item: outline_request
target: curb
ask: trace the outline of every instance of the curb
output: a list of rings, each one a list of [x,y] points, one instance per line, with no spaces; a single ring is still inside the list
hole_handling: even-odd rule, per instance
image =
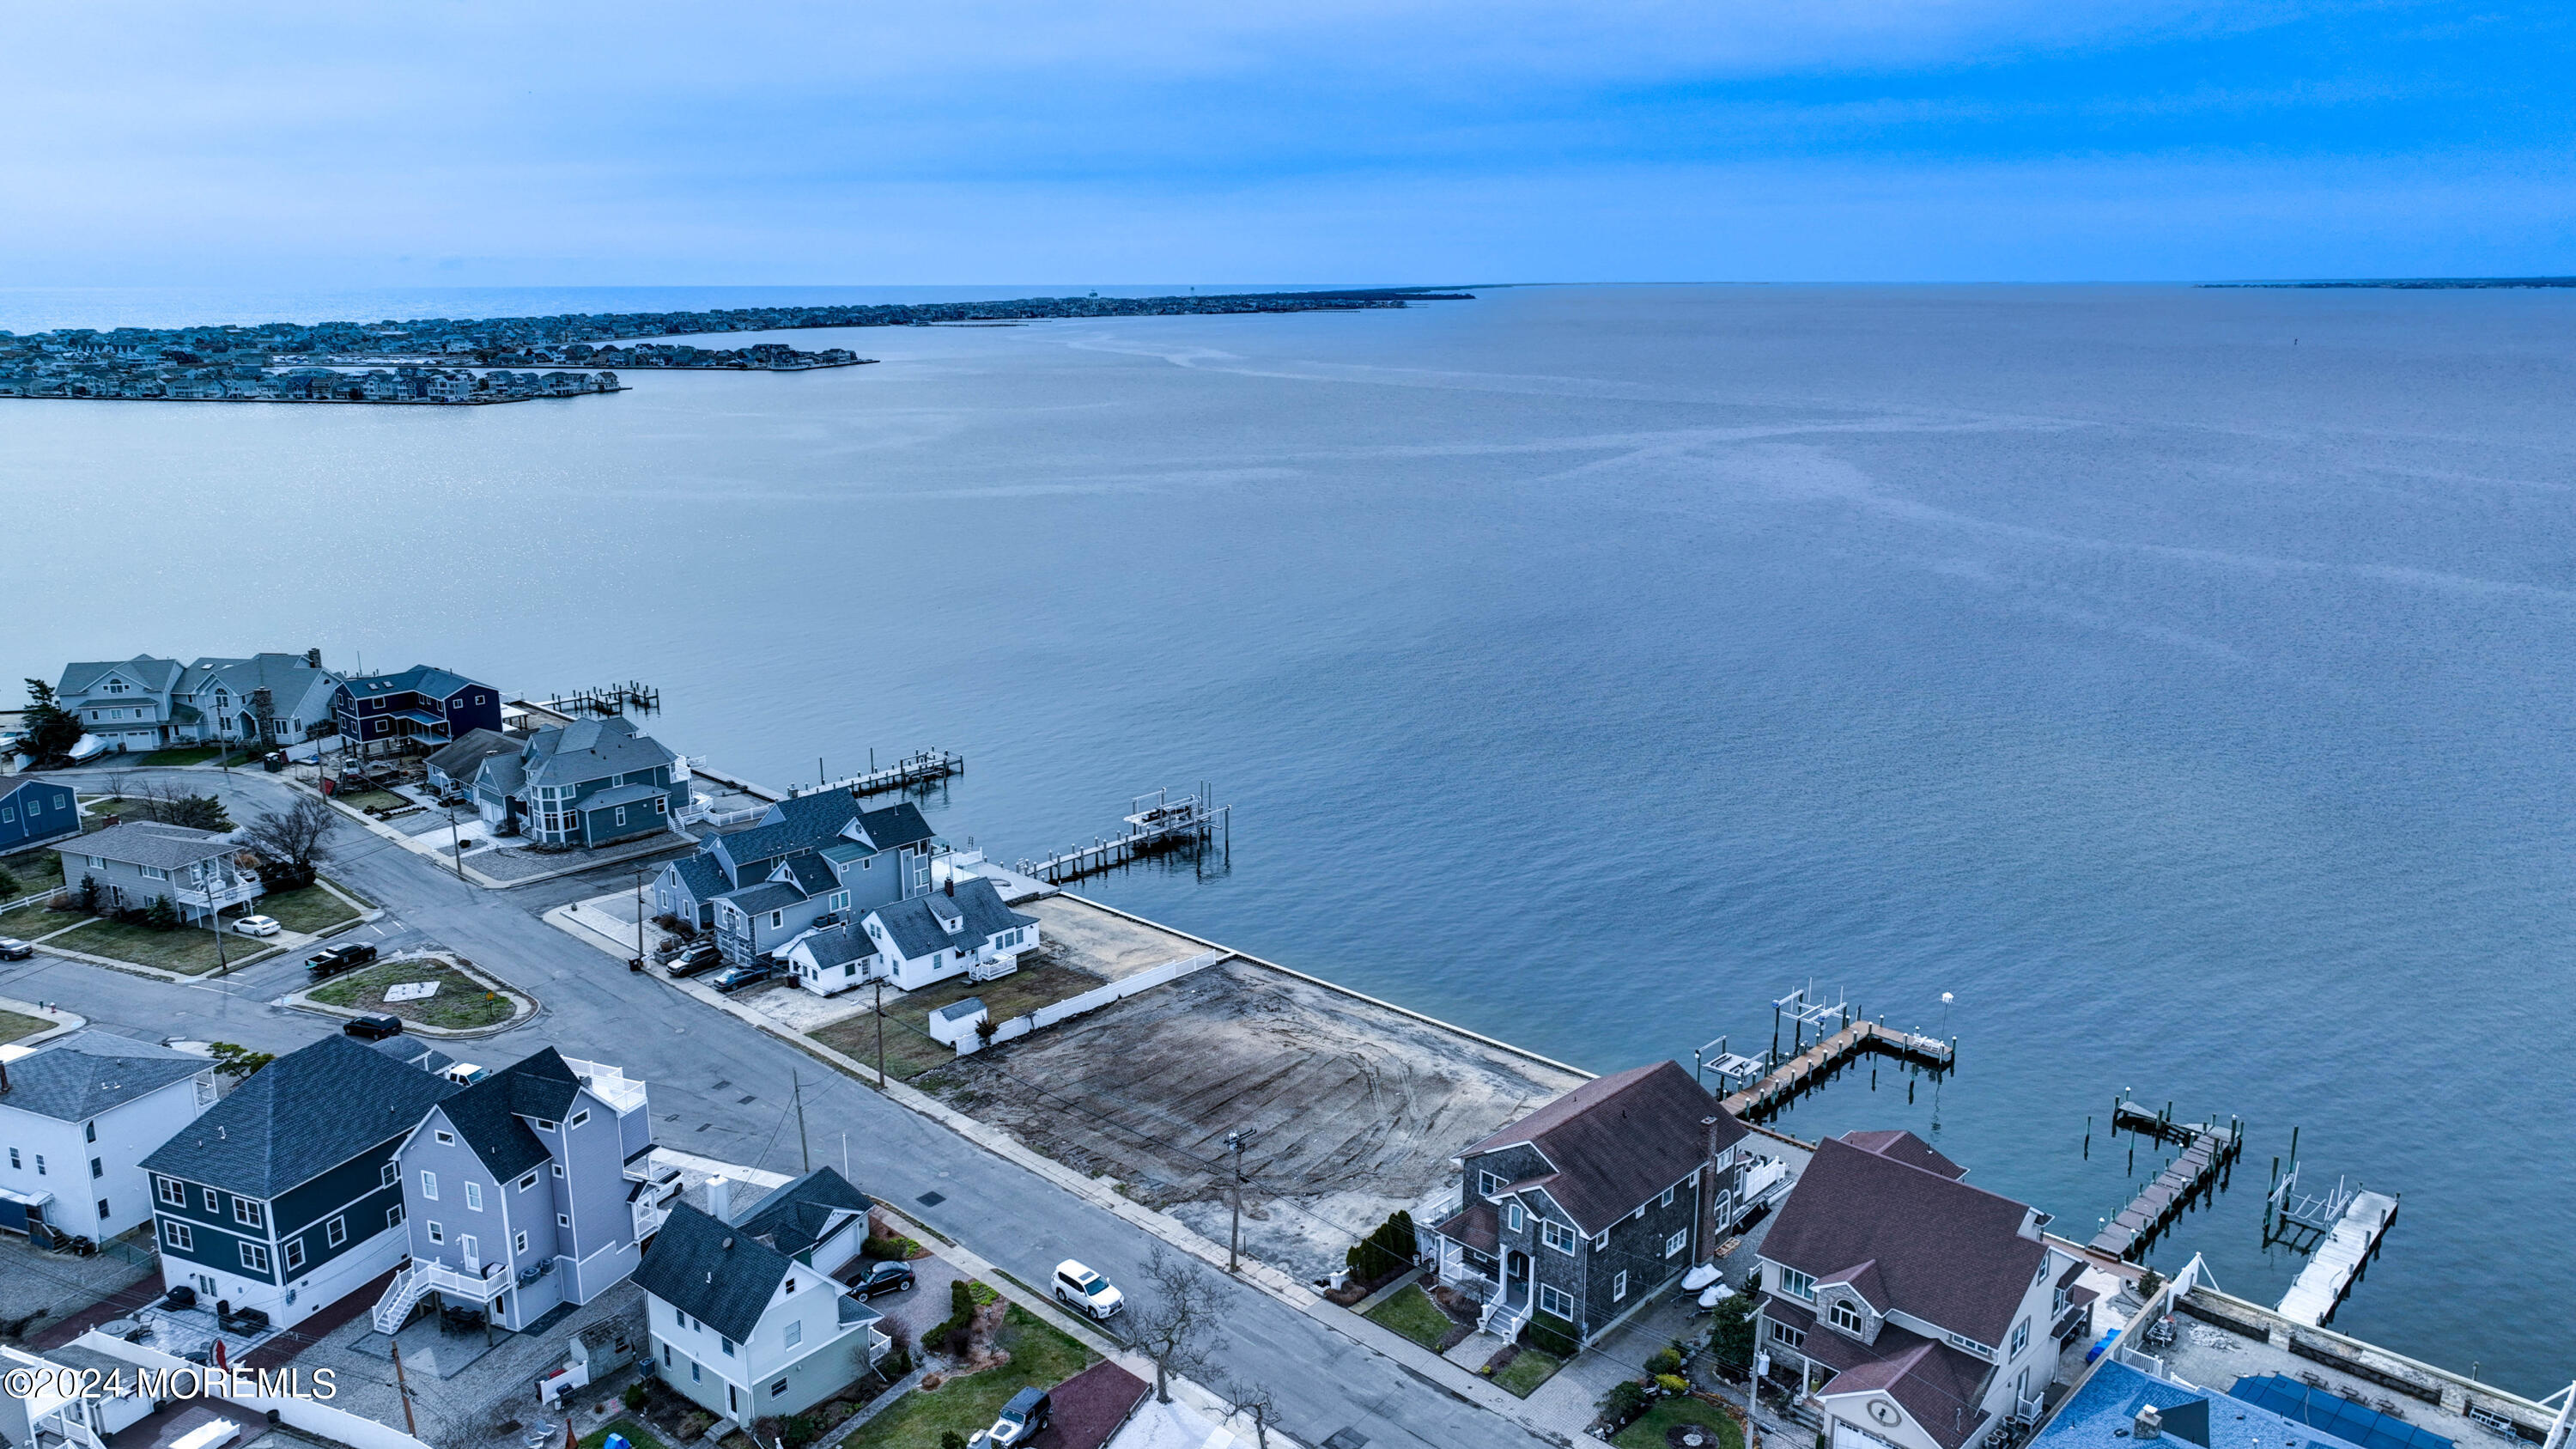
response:
[[[23,1049],[81,1029],[88,1024],[88,1018],[53,1006],[0,997],[0,1009],[54,1022],[48,1029],[22,1037],[7,1045]]]
[[[39,953],[176,984],[187,985],[212,980],[223,980],[251,964],[265,963],[270,957],[284,953],[287,948],[280,946],[265,946],[237,961],[229,961],[223,971],[210,970],[194,975],[71,950],[39,942],[30,942]]]
[[[461,1029],[435,1027],[403,1019],[403,1033],[438,1040],[473,1040],[501,1034],[526,1025],[544,1012],[543,1002],[532,993],[475,968],[459,965],[454,958],[431,955],[385,957],[379,964],[392,964],[413,960],[438,962],[482,983],[490,990],[525,1007],[504,1021],[489,1026]],[[318,987],[305,987],[276,999],[277,1006],[348,1020],[379,1013],[314,1001],[310,993]]]

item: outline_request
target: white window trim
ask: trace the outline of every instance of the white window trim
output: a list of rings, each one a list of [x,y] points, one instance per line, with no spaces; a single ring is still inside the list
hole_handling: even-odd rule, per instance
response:
[[[1544,1244],[1570,1256],[1576,1254],[1579,1238],[1571,1230],[1549,1220],[1541,1219],[1541,1237]]]

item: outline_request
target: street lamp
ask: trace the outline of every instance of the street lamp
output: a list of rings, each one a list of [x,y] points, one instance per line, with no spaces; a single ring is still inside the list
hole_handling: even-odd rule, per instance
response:
[[[1232,1202],[1228,1273],[1239,1273],[1240,1222],[1242,1210],[1242,1191],[1245,1180],[1241,1156],[1257,1134],[1251,1128],[1229,1132],[1225,1140],[1227,1148],[1233,1153],[1234,1162],[1231,1198]]]

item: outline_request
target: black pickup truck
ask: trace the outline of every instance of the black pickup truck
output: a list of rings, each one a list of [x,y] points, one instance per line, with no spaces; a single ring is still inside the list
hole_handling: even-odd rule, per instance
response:
[[[308,958],[305,964],[310,977],[315,980],[325,979],[374,961],[378,954],[376,946],[362,943],[350,943],[328,948]]]

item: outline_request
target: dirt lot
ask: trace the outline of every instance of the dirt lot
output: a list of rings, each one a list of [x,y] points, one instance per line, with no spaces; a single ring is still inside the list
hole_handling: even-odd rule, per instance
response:
[[[1340,1266],[1344,1248],[1398,1207],[1411,1208],[1452,1176],[1447,1160],[1463,1146],[1582,1079],[1404,1015],[1237,959],[1046,1031],[930,1071],[913,1082],[1062,1163],[1119,1181],[1130,1195],[1223,1242],[1229,1229],[1218,1164],[1228,1132],[1250,1127],[1260,1134],[1244,1160],[1253,1177],[1244,1226],[1246,1249],[1302,1277],[1312,1279]]]

